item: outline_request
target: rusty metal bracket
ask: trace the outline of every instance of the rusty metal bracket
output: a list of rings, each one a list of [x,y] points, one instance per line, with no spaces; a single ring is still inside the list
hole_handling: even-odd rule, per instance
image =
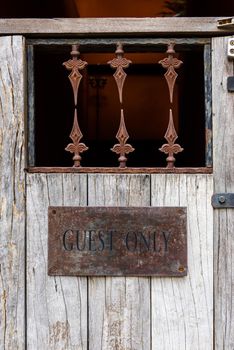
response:
[[[216,209],[225,208],[234,208],[234,193],[217,193],[212,196],[212,204],[213,208],[218,208]]]
[[[234,76],[230,77],[228,77],[227,80],[227,88],[228,92],[234,92]]]
[[[219,19],[217,25],[218,29],[234,29],[234,17],[228,17],[230,18]]]

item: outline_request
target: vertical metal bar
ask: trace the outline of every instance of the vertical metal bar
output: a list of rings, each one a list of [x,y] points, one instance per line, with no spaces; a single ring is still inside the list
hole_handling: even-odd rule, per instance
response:
[[[117,70],[115,72],[113,75],[117,85],[118,90],[121,113],[119,129],[116,135],[116,137],[120,144],[115,144],[111,150],[113,152],[120,155],[118,159],[120,168],[125,168],[127,160],[126,154],[127,154],[135,150],[131,145],[126,143],[129,137],[125,123],[123,104],[123,88],[125,80],[127,76],[123,68],[128,68],[132,62],[124,57],[123,45],[119,41],[116,46],[116,52],[115,50],[116,57],[107,63],[113,68]]]
[[[213,144],[212,133],[212,90],[211,71],[212,67],[211,66],[211,46],[210,44],[206,44],[205,46],[204,44],[204,81],[205,103],[205,133],[206,137],[205,152],[205,156],[206,166],[208,167],[212,167],[213,163],[213,159],[212,148]]]
[[[165,79],[166,79],[169,91],[170,100],[169,119],[167,130],[164,137],[168,142],[167,144],[163,144],[161,148],[158,149],[168,155],[166,159],[167,163],[167,168],[175,168],[174,164],[176,160],[174,155],[184,150],[180,145],[175,143],[178,137],[177,133],[175,129],[173,118],[173,96],[175,83],[178,76],[174,68],[178,69],[183,63],[182,61],[174,57],[175,53],[174,47],[176,43],[169,42],[168,44],[166,54],[167,52],[168,56],[162,60],[161,59],[158,63],[162,65],[163,68],[168,69],[164,75]]]
[[[28,136],[27,140],[28,156],[27,158],[28,166],[35,166],[35,107],[35,98],[34,77],[34,46],[30,44],[27,48],[27,78],[28,88],[27,92],[28,96],[28,119],[27,117],[28,124],[27,128]]]
[[[80,54],[79,49],[79,45],[77,44],[72,46],[72,50],[70,53],[73,58],[63,63],[67,70],[71,71],[68,77],[70,81],[72,87],[74,98],[74,117],[72,130],[70,134],[70,138],[72,139],[73,143],[68,144],[68,146],[64,149],[69,152],[74,154],[73,159],[74,163],[74,167],[81,167],[81,158],[80,154],[89,149],[84,143],[80,143],[80,140],[84,137],[80,129],[78,121],[77,112],[78,95],[79,87],[82,77],[83,77],[79,71],[84,69],[88,64],[86,61],[83,61],[79,58]]]

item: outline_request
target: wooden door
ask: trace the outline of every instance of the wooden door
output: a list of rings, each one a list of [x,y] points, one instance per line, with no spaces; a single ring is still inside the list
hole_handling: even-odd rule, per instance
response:
[[[226,350],[233,349],[233,278],[233,209],[215,210],[213,231],[213,210],[211,204],[211,197],[214,191],[233,191],[234,157],[234,124],[232,120],[234,113],[233,95],[226,93],[226,76],[233,74],[233,63],[226,60],[226,38],[214,38],[212,43],[213,49],[213,85],[214,175],[210,174],[82,174],[67,173],[53,174],[24,174],[24,137],[25,127],[24,122],[25,106],[24,91],[25,43],[21,36],[1,37],[0,58],[1,62],[0,81],[0,137],[1,205],[0,209],[1,231],[1,259],[0,348],[5,349],[18,349],[39,350],[43,349],[126,350],[183,350],[187,349],[200,350],[219,349]],[[47,275],[47,206],[187,206],[188,224],[188,276],[181,278],[107,277],[98,278],[76,277],[52,277]],[[213,300],[215,301],[215,325],[213,321],[214,311]],[[213,274],[215,283],[213,288]]]
[[[185,349],[193,343],[193,349],[212,349],[213,315],[213,229],[212,210],[210,199],[213,192],[213,175],[162,174],[148,175],[117,175],[91,174],[87,175],[71,174],[27,174],[27,213],[29,213],[27,221],[27,264],[28,348],[33,349],[49,348],[54,349],[87,349],[89,338],[89,349],[99,350],[110,349]],[[188,210],[188,258],[189,272],[187,277],[179,278],[105,277],[99,278],[47,277],[47,208],[52,205],[77,206],[81,205],[102,206],[186,206]]]

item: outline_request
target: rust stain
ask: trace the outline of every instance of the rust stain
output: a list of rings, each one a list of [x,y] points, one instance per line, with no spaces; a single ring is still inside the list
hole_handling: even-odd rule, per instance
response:
[[[6,310],[7,296],[6,290],[4,288],[3,293],[1,297],[2,303],[2,310],[3,320],[2,318],[1,323],[3,323],[3,326],[5,330],[6,328],[6,322],[7,314]]]
[[[59,344],[62,342],[67,342],[68,337],[69,339],[70,331],[70,326],[68,321],[64,322],[57,321],[56,323],[51,325],[49,328],[50,346],[57,345],[55,344]]]

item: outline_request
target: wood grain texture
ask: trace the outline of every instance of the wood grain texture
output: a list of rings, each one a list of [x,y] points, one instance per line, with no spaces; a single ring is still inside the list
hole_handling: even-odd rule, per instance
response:
[[[86,175],[71,174],[47,175],[37,174],[27,175],[27,276],[27,350],[34,350],[50,349],[63,350],[72,350],[76,349],[83,350],[87,350],[87,278],[65,277],[49,277],[47,274],[47,264],[48,206],[78,206],[87,204],[87,179]]]
[[[187,207],[188,224],[188,276],[183,278],[152,278],[152,349],[169,350],[183,350],[187,349],[198,350],[209,350],[213,349],[213,229],[212,210],[210,199],[213,192],[213,182],[212,175],[169,175],[151,175],[152,181],[151,189],[153,206],[183,206]]]
[[[93,350],[147,350],[151,349],[150,324],[150,278],[126,278],[122,277],[114,278],[110,277],[106,278],[89,278],[89,348]],[[145,206],[150,205],[150,175],[93,175],[88,175],[88,204],[91,206]]]
[[[212,63],[213,109],[214,165],[214,193],[227,192],[234,193],[234,97],[233,93],[227,93],[227,76],[234,76],[234,66],[233,61],[228,61],[227,56],[227,38],[216,38],[212,39],[213,52]],[[234,234],[234,209],[214,209],[214,259],[215,293],[215,340],[216,350],[234,350]]]
[[[9,350],[24,349],[25,337],[24,329],[25,325],[24,309],[25,291],[24,285],[25,267],[24,241],[25,233],[25,201],[24,156],[24,71],[25,61],[24,56],[25,44],[24,39],[20,36],[14,37],[1,37],[0,40],[0,349]]]
[[[141,33],[156,34],[180,33],[189,34],[205,35],[210,34],[222,35],[225,33],[232,33],[234,29],[218,29],[217,26],[219,17],[206,17],[208,18],[192,17],[188,18],[184,17],[163,18],[158,17],[154,18],[65,18],[43,19],[0,19],[0,34],[35,34],[46,35],[61,34],[65,35],[94,34],[122,34],[126,35],[131,34],[137,34]]]
[[[27,149],[28,147],[27,163],[28,165],[33,166],[35,165],[35,93],[34,70],[34,49],[33,45],[28,45],[27,48],[27,99],[28,103],[27,108],[27,115],[28,113],[27,120],[27,126],[28,140]]]
[[[205,124],[206,146],[206,166],[208,167],[212,167],[213,165],[213,158],[212,131],[212,78],[211,55],[211,46],[212,45],[208,44],[204,46],[203,60],[204,58],[204,79],[205,109]]]

